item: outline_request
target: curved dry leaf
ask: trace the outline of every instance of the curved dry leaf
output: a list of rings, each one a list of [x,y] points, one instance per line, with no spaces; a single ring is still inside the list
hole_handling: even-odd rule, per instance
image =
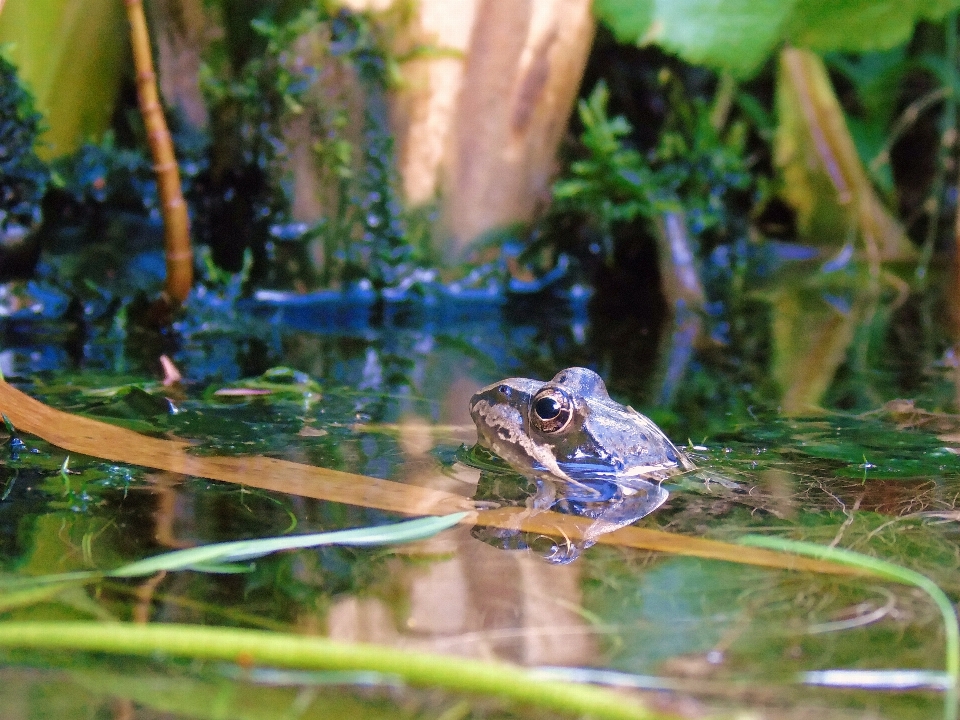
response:
[[[448,492],[265,457],[207,457],[190,455],[187,442],[147,437],[120,427],[59,411],[0,381],[0,411],[20,430],[32,434],[73,453],[296,495],[412,515],[446,514],[475,509],[471,500]],[[645,528],[627,527],[593,538],[597,543],[767,567],[845,575],[864,574],[856,569],[836,563]],[[551,512],[532,513],[523,507],[470,512],[461,522],[581,540],[586,537],[593,520]]]
[[[877,195],[865,171],[823,63],[819,56],[807,50],[789,48],[781,51],[777,87],[777,109],[779,122],[775,142],[775,161],[783,175],[783,196],[797,212],[799,230],[807,241],[837,251],[847,243],[852,233],[862,240],[869,259],[878,261],[913,259],[917,254],[898,222],[890,215]]]

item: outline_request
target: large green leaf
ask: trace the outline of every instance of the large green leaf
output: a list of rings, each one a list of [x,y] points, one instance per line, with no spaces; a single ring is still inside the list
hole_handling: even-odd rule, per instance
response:
[[[594,10],[598,18],[608,25],[622,42],[655,43],[691,62],[710,66],[744,76],[754,73],[769,55],[785,42],[822,51],[832,50],[863,51],[890,48],[907,40],[918,20],[937,20],[960,6],[960,0],[595,0]]]
[[[693,63],[728,69],[742,75],[757,70],[782,37],[781,27],[789,18],[793,3],[789,0],[594,0],[595,14],[610,27],[621,41],[643,44],[655,43]]]
[[[41,138],[40,155],[49,158],[69,153],[83,140],[99,136],[109,124],[129,48],[128,31],[122,3],[115,0],[7,0],[0,16],[0,43],[11,43],[9,54],[36,100],[36,109],[43,113],[48,130]]]
[[[899,45],[909,39],[915,23],[920,20],[937,20],[960,6],[960,0],[792,0],[793,10],[785,29],[784,39],[793,44],[820,51],[839,50],[857,52],[886,49]]]

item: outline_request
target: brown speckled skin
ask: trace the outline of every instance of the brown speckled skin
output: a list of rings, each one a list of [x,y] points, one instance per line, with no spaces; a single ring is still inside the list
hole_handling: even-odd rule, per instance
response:
[[[470,412],[477,427],[479,444],[491,450],[520,472],[530,475],[573,481],[589,478],[608,479],[629,484],[630,479],[658,480],[695,468],[651,420],[632,409],[611,400],[601,377],[589,369],[574,367],[561,371],[549,383],[523,378],[509,378],[484,388],[471,397]],[[561,388],[573,399],[574,415],[568,426],[557,434],[540,433],[531,422],[531,401],[538,392],[549,387]]]

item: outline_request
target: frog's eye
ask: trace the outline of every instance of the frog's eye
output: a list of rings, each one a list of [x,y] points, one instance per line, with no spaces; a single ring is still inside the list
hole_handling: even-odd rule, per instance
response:
[[[569,425],[573,417],[574,409],[572,399],[564,392],[557,388],[551,388],[540,391],[533,399],[532,404],[531,422],[534,428],[541,432],[549,434],[561,432]]]

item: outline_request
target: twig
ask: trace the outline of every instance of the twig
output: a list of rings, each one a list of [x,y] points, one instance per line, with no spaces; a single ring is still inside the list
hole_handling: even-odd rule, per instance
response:
[[[870,162],[868,166],[871,172],[875,173],[879,172],[880,168],[890,162],[890,152],[893,146],[907,130],[914,126],[922,112],[950,96],[951,92],[950,88],[940,87],[913,101],[900,115],[894,124],[883,145]]]
[[[720,76],[710,116],[710,124],[719,135],[727,123],[736,93],[737,85],[733,75],[728,72],[724,72]]]
[[[695,310],[702,309],[705,303],[705,294],[697,271],[693,247],[683,213],[678,211],[665,211],[658,215],[653,227],[656,239],[663,291],[667,301],[674,311],[683,306]]]
[[[193,256],[189,232],[189,219],[181,188],[179,172],[172,142],[159,99],[146,20],[141,0],[125,0],[130,28],[138,99],[154,164],[163,219],[167,276],[166,281],[166,293],[173,302],[182,303],[190,291],[193,273]]]

